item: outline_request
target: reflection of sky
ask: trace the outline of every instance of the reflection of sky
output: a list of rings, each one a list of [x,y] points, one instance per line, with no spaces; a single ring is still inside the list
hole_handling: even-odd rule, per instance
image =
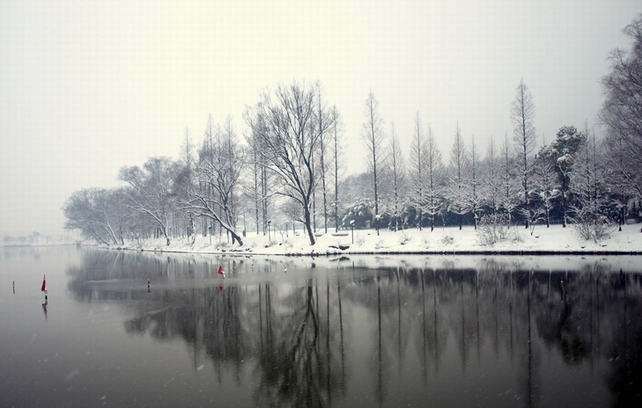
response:
[[[123,321],[133,317],[138,308],[131,308],[128,302],[79,303],[72,300],[67,290],[67,267],[80,264],[75,247],[54,247],[39,249],[41,260],[36,262],[29,252],[7,255],[8,249],[0,260],[0,287],[11,288],[12,280],[16,280],[16,295],[0,295],[0,358],[3,362],[0,366],[0,376],[3,380],[0,391],[0,405],[33,406],[63,405],[94,406],[106,404],[110,406],[201,406],[209,404],[213,398],[230,407],[236,401],[246,406],[251,404],[248,396],[231,381],[225,387],[225,393],[214,383],[211,362],[202,360],[200,370],[194,367],[193,356],[182,340],[158,342],[146,336],[130,336],[123,329]],[[41,308],[45,298],[40,291],[42,272],[46,272],[49,298],[46,318]]]
[[[0,357],[8,362],[0,367],[1,377],[9,379],[0,390],[5,402],[18,405],[41,405],[45,401],[58,403],[134,405],[134,400],[150,405],[204,405],[216,400],[217,405],[294,404],[309,392],[337,406],[371,406],[382,400],[384,405],[525,406],[529,400],[536,406],[567,406],[606,405],[610,398],[604,375],[614,368],[606,360],[614,344],[623,342],[618,327],[623,318],[619,274],[595,265],[581,273],[536,271],[530,276],[517,270],[498,272],[497,265],[481,270],[447,271],[388,268],[377,270],[290,267],[286,275],[280,262],[210,258],[209,265],[188,255],[158,255],[111,251],[92,251],[66,247],[40,249],[38,259],[31,253],[7,249],[0,261],[0,286],[9,289],[15,277],[17,293],[0,297]],[[627,274],[630,317],[637,311],[640,291],[631,274]],[[50,300],[46,319],[41,306],[42,268],[46,268]],[[224,281],[216,276],[214,264],[226,262],[226,270],[235,271]],[[641,346],[633,340],[638,327],[632,322],[627,339],[631,352]],[[583,349],[570,349],[571,356],[563,355],[563,344],[582,343]],[[286,394],[280,394],[275,387],[290,384]],[[148,294],[145,273],[154,277]],[[559,279],[566,279],[564,303]],[[288,372],[297,377],[286,381]]]

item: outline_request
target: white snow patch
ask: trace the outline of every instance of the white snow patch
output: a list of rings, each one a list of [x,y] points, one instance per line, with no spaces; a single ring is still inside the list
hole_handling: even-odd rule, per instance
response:
[[[232,246],[225,238],[197,236],[193,245],[188,238],[174,239],[169,246],[164,245],[164,239],[127,242],[124,249],[130,249],[161,252],[179,252],[234,255],[251,255],[330,256],[366,254],[385,255],[409,255],[413,254],[444,255],[475,254],[482,256],[495,255],[548,255],[642,254],[642,237],[641,224],[622,225],[622,231],[614,231],[610,238],[597,243],[580,239],[572,226],[564,228],[560,225],[553,225],[549,228],[537,225],[533,232],[521,226],[513,226],[514,232],[518,239],[496,243],[492,246],[484,246],[478,242],[476,230],[471,226],[463,227],[460,231],[457,227],[437,228],[433,231],[412,229],[395,232],[381,229],[378,235],[376,230],[355,230],[353,235],[351,231],[341,231],[337,234],[333,230],[325,233],[319,230],[316,245],[310,245],[306,235],[299,230],[297,235],[281,233],[272,233],[270,238],[261,234],[249,233],[244,239],[243,246]]]

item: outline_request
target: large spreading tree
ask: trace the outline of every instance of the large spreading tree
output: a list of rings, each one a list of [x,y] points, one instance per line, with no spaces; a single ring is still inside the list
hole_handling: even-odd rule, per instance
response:
[[[610,165],[614,170],[611,185],[617,189],[622,195],[628,196],[628,201],[639,202],[642,198],[642,147],[642,13],[630,24],[623,29],[624,34],[632,40],[631,50],[615,49],[610,56],[611,72],[602,79],[605,98],[600,114],[600,118],[607,131],[607,148]]]
[[[166,244],[170,246],[170,239],[169,224],[173,213],[176,194],[173,183],[178,169],[173,161],[165,157],[152,157],[147,160],[142,169],[138,166],[122,167],[119,172],[119,179],[128,183],[132,187],[127,192],[127,204],[133,212],[150,219],[156,225],[159,234],[166,238]]]
[[[322,137],[332,129],[333,116],[331,112],[316,105],[317,88],[296,83],[286,86],[280,86],[272,93],[267,92],[263,94],[260,102],[253,108],[247,110],[245,114],[246,122],[252,130],[252,137],[247,140],[253,150],[264,159],[268,171],[273,172],[282,182],[275,193],[293,200],[301,205],[303,218],[302,220],[312,246],[316,241],[312,224],[312,203],[317,181],[315,177],[315,158],[319,153]]]

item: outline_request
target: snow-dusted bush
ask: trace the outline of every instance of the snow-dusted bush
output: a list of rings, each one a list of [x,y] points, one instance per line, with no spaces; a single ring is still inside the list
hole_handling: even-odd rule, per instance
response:
[[[403,231],[402,231],[399,237],[398,242],[400,245],[404,245],[411,240],[410,236]]]
[[[267,248],[279,245],[280,244],[276,241],[277,240],[271,239],[268,243],[263,246],[266,248]]]
[[[521,238],[515,230],[510,228],[509,219],[507,215],[503,214],[488,214],[481,217],[478,227],[476,231],[477,235],[477,243],[482,246],[492,246],[499,242],[505,241],[520,242]]]
[[[348,209],[342,218],[341,227],[348,230],[352,227],[356,229],[364,229],[368,227],[373,218],[372,212],[367,204],[363,203],[354,206]],[[351,226],[351,221],[353,223]]]
[[[440,243],[445,246],[453,244],[454,240],[454,236],[448,234],[441,237],[443,238],[440,239]]]
[[[280,245],[284,246],[288,248],[290,248],[294,245],[289,237],[284,237],[286,238],[282,238],[281,243]]]
[[[217,249],[221,250],[229,249],[231,245],[226,241],[219,240],[217,244]]]
[[[605,216],[589,211],[582,211],[581,209],[573,219],[574,223],[573,228],[575,232],[581,239],[587,240],[592,240],[596,243],[605,239],[608,239],[616,229],[616,225]]]

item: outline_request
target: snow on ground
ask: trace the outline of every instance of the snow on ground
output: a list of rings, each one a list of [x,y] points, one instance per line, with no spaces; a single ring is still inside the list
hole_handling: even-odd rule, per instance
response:
[[[597,243],[579,238],[573,227],[562,228],[561,224],[549,227],[537,226],[533,232],[522,227],[512,227],[510,231],[511,239],[490,246],[480,244],[478,233],[471,225],[460,230],[456,227],[439,228],[432,231],[411,229],[397,232],[381,230],[378,236],[376,230],[354,230],[354,242],[351,231],[320,233],[314,246],[310,246],[306,235],[299,229],[296,234],[273,232],[268,236],[248,234],[242,247],[231,245],[225,238],[197,236],[193,245],[188,238],[174,239],[169,247],[163,239],[126,242],[125,249],[151,251],[158,253],[183,253],[197,262],[211,262],[211,255],[251,258],[251,262],[273,263],[273,269],[293,272],[299,268],[324,267],[334,269],[423,268],[483,268],[485,264],[490,271],[499,269],[570,270],[589,268],[613,271],[640,271],[642,250],[642,224],[623,225],[622,231],[615,230],[609,238]]]
[[[492,245],[483,245],[480,239],[480,233],[471,226],[467,226],[460,230],[456,227],[437,228],[433,231],[412,229],[395,232],[387,230],[361,230],[317,233],[317,242],[313,247],[301,229],[294,233],[271,232],[269,236],[250,233],[245,237],[243,246],[233,245],[227,240],[225,235],[208,237],[196,236],[194,244],[187,238],[174,239],[170,246],[165,246],[164,239],[127,242],[125,246],[130,249],[137,249],[149,251],[219,253],[245,255],[341,255],[374,254],[384,255],[397,254],[487,254],[526,255],[548,254],[552,255],[571,254],[642,254],[642,224],[623,225],[622,231],[615,230],[610,237],[599,242],[587,241],[580,238],[573,227],[564,228],[560,225],[554,225],[549,228],[538,226],[532,231],[518,226],[511,227],[509,233],[511,238]]]

